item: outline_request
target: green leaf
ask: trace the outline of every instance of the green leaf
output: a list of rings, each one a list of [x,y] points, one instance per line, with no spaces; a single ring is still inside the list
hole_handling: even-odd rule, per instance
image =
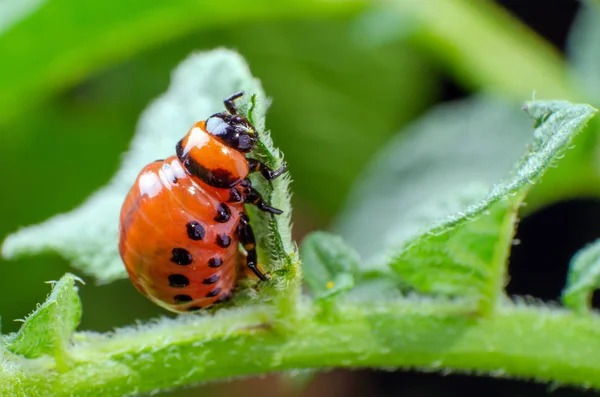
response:
[[[528,205],[524,212],[526,214],[552,203],[580,197],[595,197],[600,196],[600,175],[597,158],[598,150],[598,138],[600,131],[600,123],[598,119],[594,119],[584,133],[580,134],[573,142],[574,149],[560,166],[549,171],[544,178],[544,183],[535,186],[528,194],[527,200]],[[600,96],[600,72],[597,65],[600,58],[600,5],[599,1],[582,1],[568,38],[567,49],[570,62],[563,75],[569,78],[573,93],[570,97],[562,97],[570,100],[575,94],[578,101],[583,100],[592,104],[596,105]]]
[[[600,287],[600,240],[597,241],[578,251],[571,260],[569,265],[569,269],[566,286],[562,293],[562,300],[564,305],[578,312],[589,312],[591,309],[591,301],[593,292]]]
[[[468,217],[475,218],[456,227],[447,225],[429,235],[425,235],[409,242],[403,250],[393,255],[390,264],[403,283],[424,293],[457,297],[466,297],[475,298],[478,302],[480,312],[489,312],[495,303],[504,285],[505,266],[509,255],[516,223],[516,213],[524,195],[521,193],[516,196],[502,201],[489,207],[485,214],[473,214]]]
[[[260,210],[254,206],[245,206],[253,219],[260,219],[253,228],[256,229],[257,239],[260,247],[264,247],[266,255],[270,257],[271,261],[279,262],[280,266],[291,265],[290,256],[296,256],[296,247],[291,238],[291,211],[289,186],[290,182],[289,174],[287,173],[272,181],[268,181],[258,173],[250,176],[253,186],[259,191],[270,205],[284,211],[282,215],[275,216]],[[261,161],[271,169],[277,170],[284,165],[283,155],[274,145],[269,132],[265,130],[265,119],[268,101],[259,84],[255,89],[256,94],[251,98],[251,102],[246,107],[249,118],[257,130],[260,138],[256,148],[250,155]],[[244,112],[243,104],[239,109]]]
[[[345,208],[338,217],[335,227],[349,245],[357,249],[362,259],[362,267],[380,267],[386,263],[388,248],[399,248],[429,229],[437,222],[458,213],[471,204],[478,202],[494,184],[502,179],[522,154],[527,143],[531,141],[531,122],[517,105],[489,97],[476,97],[470,99],[438,106],[410,125],[389,142],[358,179]]]
[[[320,0],[271,2],[266,0],[247,2],[239,0],[230,0],[218,3],[190,0],[167,2],[160,0],[147,0],[142,8],[136,0],[109,0],[101,2],[85,3],[72,0],[53,0],[21,23],[0,37],[0,52],[4,60],[0,64],[0,106],[3,110],[0,114],[0,121],[16,116],[51,93],[66,87],[99,70],[153,46],[198,30],[204,30],[227,24],[231,26],[242,26],[250,21],[279,17],[292,17],[351,13],[363,5],[363,1],[355,0],[341,3]],[[40,31],[52,36],[52,40],[40,40]]]
[[[81,317],[81,302],[75,285],[76,281],[83,282],[79,278],[67,272],[59,281],[53,283],[52,291],[44,303],[26,318],[21,328],[17,333],[7,336],[4,341],[8,350],[16,354],[22,355],[28,358],[35,358],[46,354],[55,357],[59,366],[66,364],[67,359],[66,352],[71,340],[71,336],[79,324]]]
[[[246,205],[246,209],[249,215],[256,238],[259,262],[268,264],[267,269],[272,275],[270,282],[265,284],[263,297],[267,300],[276,299],[281,310],[278,314],[288,314],[293,312],[300,289],[300,263],[296,244],[292,241],[291,224],[291,196],[289,187],[291,180],[288,172],[272,181],[268,181],[258,173],[249,176],[253,185],[270,205],[284,212],[275,216],[269,213],[259,210],[256,206]],[[260,160],[271,169],[278,169],[284,165],[282,153],[274,146],[269,132],[265,130],[265,119],[268,101],[258,81],[254,79],[255,85],[250,92],[254,93],[246,104],[241,104],[240,110],[245,113],[258,132],[260,139],[250,156]]]
[[[403,283],[412,288],[428,293],[476,297],[480,300],[481,310],[486,311],[494,304],[503,284],[504,268],[511,244],[517,209],[528,186],[539,180],[545,171],[564,155],[575,135],[580,132],[595,112],[589,105],[572,105],[566,102],[535,102],[526,104],[526,109],[537,125],[532,141],[524,121],[510,104],[487,98],[476,98],[457,104],[446,105],[431,112],[391,143],[370,168],[357,187],[346,210],[341,216],[337,227],[352,245],[356,246],[367,263],[363,270],[385,271],[385,264],[390,264]],[[527,140],[531,141],[527,154],[517,162]],[[517,163],[509,173],[510,163]]]
[[[341,237],[323,232],[313,232],[304,239],[301,248],[301,254],[303,262],[303,276],[313,295],[319,300],[329,298],[351,289],[355,284],[354,276],[357,272],[359,265],[358,255],[354,249],[346,244]]]
[[[236,52],[221,49],[192,55],[175,68],[168,91],[151,104],[142,115],[138,124],[135,136],[118,172],[106,186],[95,193],[78,208],[69,213],[58,215],[39,225],[28,227],[8,236],[2,247],[3,256],[11,258],[21,255],[52,251],[57,252],[71,261],[75,267],[104,283],[127,276],[117,250],[119,211],[125,196],[142,167],[157,158],[164,158],[174,153],[174,145],[187,131],[193,123],[221,110],[223,99],[232,93],[242,90],[248,92],[242,104],[242,109],[248,109],[248,104],[253,94],[256,101],[253,114],[262,142],[255,155],[268,160],[269,165],[282,163],[281,155],[273,148],[268,134],[263,131],[267,103],[258,80],[253,78],[244,60]],[[257,181],[257,187],[273,205],[284,210],[285,216],[252,221],[259,236],[259,249],[265,248],[262,257],[266,259],[275,259],[278,263],[267,261],[267,270],[276,270],[290,265],[288,254],[293,254],[296,250],[290,239],[289,219],[291,211],[287,189],[289,181],[288,177],[281,177],[270,185],[262,181]],[[253,212],[252,218],[259,218]]]

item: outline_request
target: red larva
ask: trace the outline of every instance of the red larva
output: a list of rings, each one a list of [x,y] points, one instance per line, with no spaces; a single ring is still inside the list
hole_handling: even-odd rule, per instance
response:
[[[245,157],[256,145],[257,132],[246,118],[238,113],[234,101],[242,96],[241,91],[224,100],[226,111],[212,115],[205,121],[197,122],[176,146],[176,155],[148,164],[140,173],[126,198],[121,210],[119,252],[133,283],[140,292],[159,305],[174,312],[184,312],[202,309],[229,298],[240,277],[240,263],[244,259],[239,249],[240,242],[246,251],[245,264],[262,280],[268,279],[257,267],[254,234],[244,208],[244,203],[256,205],[259,209],[276,215],[282,212],[266,204],[247,178],[249,173],[260,171],[266,179],[273,180],[286,171],[286,165],[276,170],[270,170],[261,162]]]

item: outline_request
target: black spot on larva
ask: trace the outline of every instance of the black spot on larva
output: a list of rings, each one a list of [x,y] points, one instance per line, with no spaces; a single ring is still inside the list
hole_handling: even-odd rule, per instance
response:
[[[221,223],[225,223],[230,220],[231,214],[229,207],[226,204],[222,203],[220,203],[217,209],[217,214],[214,218],[215,221]]]
[[[189,238],[193,240],[202,240],[205,236],[205,230],[204,228],[199,222],[195,221],[191,221],[186,224],[187,233]]]
[[[216,244],[219,246],[223,248],[227,248],[231,243],[231,241],[230,237],[226,234],[219,234],[216,239]]]
[[[221,288],[216,288],[212,290],[205,296],[208,297],[212,297],[216,296],[221,292]]]
[[[170,260],[175,263],[179,265],[183,265],[183,266],[191,264],[193,259],[191,254],[190,253],[190,252],[183,248],[174,248],[172,251],[172,256]]]
[[[216,303],[220,303],[229,300],[231,298],[232,294],[231,292],[224,294],[219,297],[215,302]]]
[[[181,288],[185,287],[189,285],[189,280],[186,276],[179,274],[173,274],[168,276],[169,284],[172,287],[177,288]]]
[[[223,263],[221,258],[217,257],[212,257],[214,258],[209,259],[208,266],[212,268],[217,268],[221,266],[222,264]]]
[[[192,297],[188,295],[175,295],[174,297],[174,301],[177,303],[183,303],[192,301]]]
[[[204,279],[202,283],[205,284],[213,284],[217,282],[220,278],[220,275],[218,274],[214,274]]]
[[[153,162],[161,162],[165,160],[163,159],[158,159]]]
[[[229,192],[229,197],[228,202],[235,202],[235,203],[243,201],[242,200],[242,196],[238,189],[234,188],[231,188]]]
[[[202,310],[202,307],[198,306],[191,306],[186,309],[191,312],[196,311]]]

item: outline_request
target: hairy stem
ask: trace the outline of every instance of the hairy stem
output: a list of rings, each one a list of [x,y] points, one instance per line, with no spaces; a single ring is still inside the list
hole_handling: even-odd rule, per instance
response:
[[[300,368],[347,367],[410,367],[484,372],[497,376],[532,378],[538,380],[600,388],[600,318],[596,315],[580,317],[565,310],[510,304],[502,305],[487,318],[474,316],[471,307],[464,304],[437,301],[407,300],[393,303],[342,304],[338,306],[335,318],[317,317],[308,303],[303,304],[293,332],[280,333],[269,327],[270,308],[258,307],[216,318],[195,319],[177,324],[157,325],[133,331],[119,332],[110,338],[78,333],[79,338],[93,343],[81,342],[74,346],[70,354],[80,362],[74,369],[58,375],[53,382],[56,389],[77,395],[85,390],[85,395],[120,395],[237,376],[244,376]],[[49,364],[43,360],[36,363],[35,377]]]

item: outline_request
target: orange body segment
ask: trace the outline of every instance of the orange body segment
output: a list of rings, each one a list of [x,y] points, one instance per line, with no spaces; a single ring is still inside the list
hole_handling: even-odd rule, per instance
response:
[[[209,306],[228,297],[237,283],[239,258],[238,240],[235,232],[241,214],[244,210],[242,203],[227,203],[229,215],[226,221],[217,222],[219,210],[229,195],[229,189],[217,189],[201,183],[197,183],[185,172],[179,160],[174,156],[165,160],[152,163],[143,169],[129,193],[122,208],[119,250],[127,270],[137,289],[158,304],[172,311],[186,311]]]
[[[194,173],[204,176],[200,180],[210,180],[227,181],[221,185],[217,183],[218,187],[232,187],[238,184],[248,176],[249,170],[247,159],[243,154],[227,146],[209,134],[206,130],[204,120],[195,124],[181,141],[181,149],[180,158],[185,157],[188,162],[186,166],[196,168]]]

